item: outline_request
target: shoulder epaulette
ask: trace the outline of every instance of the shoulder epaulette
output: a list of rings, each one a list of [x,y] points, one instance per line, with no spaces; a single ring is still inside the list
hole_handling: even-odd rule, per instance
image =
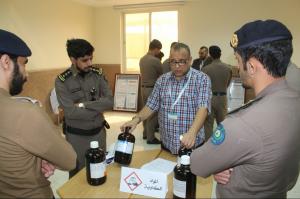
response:
[[[68,69],[59,75],[58,76],[59,79],[63,82],[71,76],[72,76],[72,71],[69,69]]]
[[[94,67],[95,66],[91,67],[92,72],[93,72],[99,75],[102,75],[102,68]]]
[[[241,110],[245,109],[249,107],[260,100],[261,99],[263,98],[261,97],[250,101],[242,106],[231,111],[227,113],[227,115],[235,113]]]
[[[37,105],[41,107],[42,107],[42,103],[41,105],[40,101],[37,100],[29,97],[15,96],[17,97],[10,97],[13,99],[17,100],[31,103],[35,105]]]

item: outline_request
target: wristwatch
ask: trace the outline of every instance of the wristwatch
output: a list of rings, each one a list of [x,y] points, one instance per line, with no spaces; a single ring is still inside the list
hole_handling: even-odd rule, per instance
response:
[[[80,108],[85,108],[85,107],[84,103],[79,103],[78,106]]]
[[[140,117],[136,115],[136,116],[133,117],[132,120],[136,119],[137,117],[138,119],[138,125],[141,121],[141,117]]]

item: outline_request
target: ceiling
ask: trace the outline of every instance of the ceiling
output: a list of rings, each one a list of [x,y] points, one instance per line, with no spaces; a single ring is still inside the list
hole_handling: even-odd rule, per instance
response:
[[[165,2],[177,2],[181,1],[182,2],[184,0],[72,0],[75,1],[80,2],[80,3],[97,7],[117,6],[122,5],[127,5],[144,4],[158,3]]]

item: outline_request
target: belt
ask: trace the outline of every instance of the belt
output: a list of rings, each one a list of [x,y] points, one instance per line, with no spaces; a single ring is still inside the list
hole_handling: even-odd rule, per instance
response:
[[[102,130],[103,126],[102,124],[102,126],[92,129],[87,130],[83,129],[75,128],[70,126],[66,126],[66,131],[71,134],[81,135],[85,136],[89,136],[97,134]]]
[[[153,88],[155,86],[143,86],[142,84],[142,87],[147,88]]]
[[[226,92],[213,92],[213,95],[216,96],[222,96],[226,95]]]

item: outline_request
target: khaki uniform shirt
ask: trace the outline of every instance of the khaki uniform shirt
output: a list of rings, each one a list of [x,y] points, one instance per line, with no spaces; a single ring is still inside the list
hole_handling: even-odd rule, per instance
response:
[[[293,187],[298,176],[299,170],[300,135],[299,131],[300,127],[300,95],[289,88],[285,80],[280,80],[270,85],[260,92],[252,104],[228,115],[223,124],[223,134],[221,130],[215,131],[210,140],[201,147],[195,150],[191,156],[191,171],[197,175],[204,177],[220,172],[229,168],[233,168],[230,180],[227,185],[217,185],[217,196],[223,198],[265,198],[286,197],[286,192]]]
[[[291,62],[288,67],[287,70],[286,75],[286,79],[289,86],[294,89],[300,92],[300,67],[295,65],[295,64]]]
[[[169,64],[170,59],[169,58],[165,60],[162,64],[162,73],[164,74],[171,71],[170,62]]]
[[[141,76],[142,82],[142,86],[149,86],[154,87],[155,83],[158,78],[162,73],[162,65],[159,59],[155,57],[148,53],[146,55],[141,58],[139,63]]]
[[[57,95],[58,101],[60,105],[64,111],[65,121],[68,126],[75,128],[87,130],[94,129],[102,126],[104,119],[103,112],[112,109],[113,105],[113,98],[112,93],[107,82],[102,74],[102,70],[96,69],[92,70],[83,77],[78,74],[78,71],[75,66],[71,66],[71,67],[59,76],[55,81],[55,87]],[[95,96],[94,94],[95,101],[91,101],[93,97],[90,90],[94,88],[95,90]],[[75,106],[79,103],[84,103],[85,108],[82,108]]]
[[[230,68],[224,63],[219,60],[221,59],[215,59],[217,60],[213,60],[212,63],[203,68],[202,71],[207,74],[210,78],[212,83],[212,92],[222,92],[226,93],[227,89],[228,86],[231,80],[232,74],[232,72]]]
[[[17,100],[11,98],[7,91],[0,88],[0,107],[1,111],[0,126],[0,198],[52,198],[53,194],[50,186],[50,182],[45,178],[41,171],[41,160],[44,159],[62,169],[66,170],[70,170],[75,167],[76,159],[76,154],[73,149],[58,132],[45,112],[39,107],[30,103]]]

